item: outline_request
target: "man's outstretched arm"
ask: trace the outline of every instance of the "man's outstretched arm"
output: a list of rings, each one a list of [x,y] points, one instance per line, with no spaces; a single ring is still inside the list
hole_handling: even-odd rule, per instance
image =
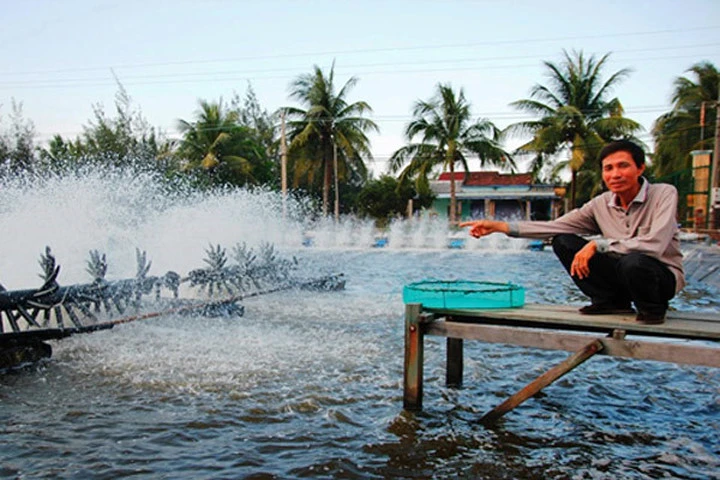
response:
[[[461,228],[470,227],[470,235],[476,238],[488,235],[492,233],[501,233],[508,234],[510,230],[507,222],[490,220],[478,220],[474,221],[461,222],[459,225]]]

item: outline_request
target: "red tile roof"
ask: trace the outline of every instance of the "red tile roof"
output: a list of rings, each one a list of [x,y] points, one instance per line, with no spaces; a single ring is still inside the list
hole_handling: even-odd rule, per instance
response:
[[[532,179],[531,174],[527,173],[511,174],[503,174],[493,171],[485,171],[481,172],[469,172],[465,181],[465,172],[454,172],[455,181],[464,181],[464,185],[469,186],[486,186],[509,185],[532,185]],[[449,182],[451,178],[449,172],[445,172],[440,175],[439,180]]]

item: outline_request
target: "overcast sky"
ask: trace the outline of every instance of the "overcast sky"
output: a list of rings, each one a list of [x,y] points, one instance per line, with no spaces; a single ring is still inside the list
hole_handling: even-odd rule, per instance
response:
[[[375,172],[384,171],[386,158],[404,142],[402,131],[409,120],[413,101],[430,98],[439,82],[463,88],[476,116],[485,117],[502,127],[525,118],[508,103],[528,96],[532,85],[545,81],[543,61],[560,61],[563,49],[598,56],[611,52],[605,77],[624,67],[634,71],[613,93],[623,102],[628,116],[641,122],[649,132],[655,118],[669,109],[673,81],[695,63],[706,60],[720,66],[720,0],[608,0],[603,2],[575,0],[455,0],[373,1],[210,0],[206,1],[114,0],[0,0],[0,125],[6,129],[13,99],[22,104],[24,117],[33,122],[41,143],[57,133],[74,139],[93,118],[93,104],[113,109],[117,77],[147,120],[171,136],[177,133],[177,119],[193,120],[200,99],[229,101],[235,92],[243,96],[250,82],[262,106],[269,111],[295,103],[287,97],[290,81],[317,65],[327,71],[334,60],[338,87],[354,75],[360,80],[348,99],[368,101],[381,132],[372,136]]]

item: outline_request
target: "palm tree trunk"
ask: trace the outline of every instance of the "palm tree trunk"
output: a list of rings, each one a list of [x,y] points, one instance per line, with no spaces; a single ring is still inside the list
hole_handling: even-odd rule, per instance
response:
[[[450,214],[449,216],[450,224],[453,225],[456,223],[456,191],[454,163],[451,161],[449,170],[450,170],[451,181],[450,184]]]
[[[576,200],[576,191],[577,175],[577,171],[573,169],[571,171],[571,191],[570,208],[571,210],[575,208]]]
[[[333,169],[334,191],[334,217],[336,222],[340,221],[339,220],[339,188],[338,169],[337,148],[337,144],[333,141]]]
[[[447,161],[449,165],[450,179],[450,209],[449,220],[451,225],[455,225],[457,220],[456,217],[456,203],[457,205],[456,194],[455,174],[454,164],[455,148],[453,144],[449,144],[447,152]]]
[[[325,157],[323,164],[324,164],[323,187],[323,208],[322,206],[323,217],[327,217],[329,209],[329,190],[331,179],[331,165],[329,161]]]

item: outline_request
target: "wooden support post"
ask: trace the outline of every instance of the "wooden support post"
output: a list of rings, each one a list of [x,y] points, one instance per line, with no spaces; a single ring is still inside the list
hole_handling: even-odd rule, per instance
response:
[[[627,334],[626,330],[620,329],[615,329],[607,336],[617,340],[623,340],[625,339]]]
[[[541,390],[603,349],[603,346],[600,340],[596,339],[564,361],[552,368],[530,383],[521,390],[509,398],[504,402],[483,416],[479,421],[483,423],[491,423],[499,418],[539,392]]]
[[[404,368],[404,408],[407,410],[422,410],[423,385],[424,338],[420,319],[421,304],[407,304],[405,311],[405,345]]]
[[[463,368],[463,340],[459,338],[447,338],[446,343],[447,347],[446,352],[446,386],[451,387],[458,388],[462,386]]]

